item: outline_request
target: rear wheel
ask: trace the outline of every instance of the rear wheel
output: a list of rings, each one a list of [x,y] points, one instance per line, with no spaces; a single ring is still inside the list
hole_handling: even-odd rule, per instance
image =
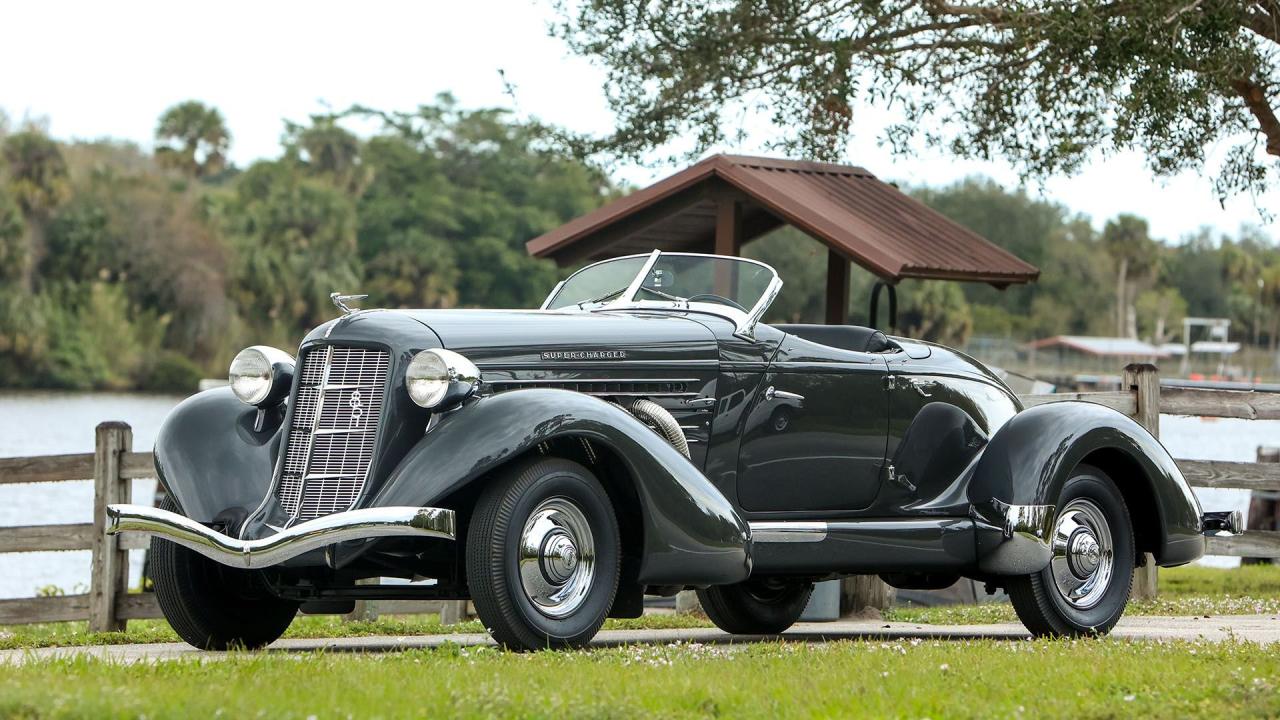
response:
[[[218,650],[262,647],[278,639],[286,630],[298,612],[299,603],[279,598],[271,593],[260,571],[231,568],[215,562],[189,549],[163,539],[153,538],[150,547],[150,572],[157,601],[167,621],[183,640],[199,649]],[[161,504],[161,509],[178,511],[167,497]]]
[[[584,646],[599,630],[613,602],[619,578],[620,560],[619,530],[608,495],[594,475],[582,465],[563,459],[543,458],[516,467],[491,483],[480,496],[467,534],[466,573],[477,613],[498,643],[515,650]]]
[[[736,634],[775,634],[783,632],[797,621],[807,605],[814,586],[812,582],[775,578],[754,578],[738,584],[710,587],[696,592],[704,610],[715,625],[726,632]]]
[[[1049,566],[1037,573],[1012,579],[1007,587],[1010,599],[1022,623],[1036,636],[1076,636],[1105,634],[1113,628],[1123,613],[1128,601],[1136,553],[1131,521],[1122,496],[1112,480],[1098,468],[1080,465],[1065,484],[1060,495],[1052,540],[1053,556]]]

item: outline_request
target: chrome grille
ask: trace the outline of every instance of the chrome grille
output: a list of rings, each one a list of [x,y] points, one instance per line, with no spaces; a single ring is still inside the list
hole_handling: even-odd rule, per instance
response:
[[[285,511],[303,521],[350,509],[363,489],[373,457],[390,361],[389,353],[382,350],[346,347],[320,347],[307,351],[303,359],[277,495]]]

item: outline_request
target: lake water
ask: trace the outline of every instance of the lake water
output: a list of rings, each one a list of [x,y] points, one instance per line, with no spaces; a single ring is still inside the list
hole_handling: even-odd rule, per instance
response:
[[[177,396],[100,393],[0,393],[0,457],[89,452],[94,450],[94,427],[103,420],[121,420],[133,426],[135,451],[150,449],[163,418],[182,398]],[[1189,459],[1254,461],[1258,445],[1280,445],[1280,421],[1219,420],[1163,416],[1161,423],[1162,440],[1175,456]],[[0,526],[90,522],[93,495],[91,482],[0,486]],[[88,590],[89,551],[0,554],[0,598],[32,596],[38,589],[52,584],[70,593]],[[1247,509],[1248,493],[1243,491],[1199,490],[1201,502],[1208,509]],[[154,481],[134,481],[134,499],[144,503],[154,495]],[[131,581],[136,583],[140,574],[142,553],[131,554]],[[1226,558],[1210,562],[1229,564],[1237,561]]]

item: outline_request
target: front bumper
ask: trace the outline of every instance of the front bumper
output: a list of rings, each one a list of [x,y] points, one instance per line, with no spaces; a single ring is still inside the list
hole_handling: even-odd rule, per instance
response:
[[[148,506],[118,504],[107,507],[107,534],[112,535],[124,532],[137,532],[165,539],[187,547],[221,564],[239,568],[260,568],[275,565],[307,552],[341,542],[382,537],[415,537],[453,540],[457,537],[455,511],[440,508],[418,507],[386,507],[362,509],[332,514],[295,525],[266,538],[243,540],[220,533],[182,515]]]

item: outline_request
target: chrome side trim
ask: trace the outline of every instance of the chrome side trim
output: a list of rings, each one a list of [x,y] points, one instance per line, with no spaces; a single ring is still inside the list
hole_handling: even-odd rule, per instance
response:
[[[753,542],[774,543],[802,543],[819,542],[826,539],[828,530],[828,522],[794,521],[780,521],[776,522],[749,522]]]
[[[703,382],[698,378],[633,378],[599,377],[549,378],[497,378],[489,377],[484,380],[490,384],[537,384],[606,383],[616,384],[635,383],[665,383],[669,384],[684,383],[696,383]],[[488,369],[490,373],[498,369]]]
[[[456,532],[455,512],[447,509],[424,507],[390,507],[370,508],[337,513],[300,523],[269,537],[253,540],[243,540],[230,537],[179,514],[147,506],[118,504],[107,506],[107,535],[114,535],[123,532],[138,532],[172,541],[189,548],[221,564],[239,568],[258,568],[272,566],[307,552],[341,542],[379,537],[404,536],[454,540]]]

